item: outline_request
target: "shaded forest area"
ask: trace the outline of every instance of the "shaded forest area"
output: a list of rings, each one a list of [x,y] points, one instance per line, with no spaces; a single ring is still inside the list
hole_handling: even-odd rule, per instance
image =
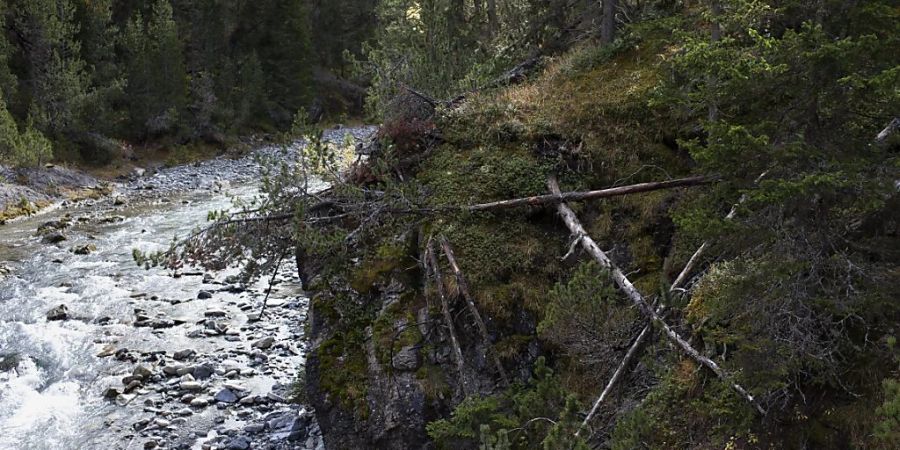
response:
[[[375,25],[372,2],[290,0],[286,1],[160,0],[149,1],[111,0],[5,0],[0,3],[0,133],[0,161],[15,165],[35,165],[57,159],[103,165],[119,154],[121,143],[139,144],[151,143],[174,147],[199,143],[224,147],[238,136],[284,130],[301,109],[318,118],[361,115],[364,80],[349,81],[343,52],[359,54],[363,41],[369,38]]]

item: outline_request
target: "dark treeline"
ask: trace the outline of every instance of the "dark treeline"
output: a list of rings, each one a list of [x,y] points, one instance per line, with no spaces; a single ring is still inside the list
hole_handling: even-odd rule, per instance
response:
[[[364,103],[369,118],[380,120],[403,84],[411,85],[439,99],[470,90],[531,56],[562,51],[573,42],[600,31],[603,14],[600,2],[585,0],[231,0],[0,0],[0,91],[0,130],[0,160],[17,165],[32,165],[63,157],[91,163],[107,163],[115,152],[116,141],[177,143],[204,141],[219,144],[230,136],[285,129],[300,110],[315,118],[363,115]],[[652,2],[642,9],[655,10],[668,2]]]
[[[361,101],[352,100],[354,84],[336,82],[335,76],[347,75],[344,50],[359,54],[374,25],[372,1],[247,0],[5,0],[0,2],[0,19],[4,32],[0,37],[0,159],[15,164],[34,164],[53,159],[53,154],[78,155],[88,163],[106,163],[113,155],[114,141],[181,143],[200,140],[218,143],[231,136],[257,131],[271,131],[287,127],[299,110],[306,109],[316,116],[358,112]]]

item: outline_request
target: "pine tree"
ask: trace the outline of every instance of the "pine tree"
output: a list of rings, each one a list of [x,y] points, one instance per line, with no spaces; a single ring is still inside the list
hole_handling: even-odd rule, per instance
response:
[[[158,0],[153,5],[149,19],[144,23],[143,16],[139,13],[127,24],[123,39],[127,63],[127,85],[126,92],[130,118],[129,134],[136,137],[143,138],[175,132],[179,114],[186,103],[187,87],[183,48],[173,16],[172,7],[168,0]]]
[[[31,101],[26,107],[36,126],[53,136],[59,136],[80,126],[80,109],[85,99],[87,80],[84,62],[81,58],[81,45],[77,40],[78,26],[75,21],[75,4],[69,0],[14,0],[12,4],[13,20],[11,25],[20,39],[19,47],[24,49],[25,66],[21,68],[20,78],[28,91]]]

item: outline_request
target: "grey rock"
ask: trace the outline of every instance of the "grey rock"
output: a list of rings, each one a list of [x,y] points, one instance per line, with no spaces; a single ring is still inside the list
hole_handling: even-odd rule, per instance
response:
[[[226,388],[216,393],[214,398],[217,402],[224,403],[235,403],[239,400],[237,396],[230,389]]]
[[[205,407],[209,405],[209,401],[207,399],[203,398],[196,398],[192,400],[191,399],[190,405],[193,407]]]
[[[244,432],[248,433],[253,434],[259,433],[265,429],[265,424],[261,423],[256,423],[254,424],[248,424],[248,425],[244,427]]]
[[[68,309],[66,305],[60,305],[50,310],[47,314],[47,320],[52,321],[58,321],[65,320],[69,318]]]
[[[140,366],[135,367],[132,373],[133,376],[138,377],[144,380],[148,380],[152,377],[153,373],[150,369],[142,365],[138,365]]]
[[[195,355],[196,355],[196,351],[192,349],[185,349],[187,350],[182,350],[174,352],[173,358],[180,361],[185,360],[191,358]]]
[[[200,291],[198,294],[197,298],[202,300],[206,299],[210,299],[213,297],[211,292],[206,291]]]
[[[63,234],[59,232],[53,232],[48,234],[43,237],[42,242],[48,244],[56,244],[67,240],[67,237]]]
[[[92,244],[86,244],[82,245],[79,245],[72,248],[71,251],[76,255],[88,255],[92,253],[97,250],[96,245]]]
[[[198,382],[194,381],[182,381],[179,386],[181,390],[190,391],[199,391],[203,389],[202,385]]]
[[[266,337],[259,340],[253,343],[252,347],[261,349],[265,350],[271,348],[275,341],[275,338],[271,337]]]
[[[417,348],[412,346],[402,348],[392,359],[392,365],[394,369],[405,371],[416,371],[421,365],[421,360],[419,352]]]
[[[203,365],[196,366],[192,368],[191,373],[195,379],[204,380],[209,378],[216,372],[213,366],[209,364],[201,364]]]
[[[251,440],[246,436],[238,436],[228,441],[225,447],[228,450],[246,450],[250,449],[251,445]]]
[[[103,397],[109,400],[115,400],[121,393],[118,389],[114,388],[109,388],[105,391],[104,392]]]

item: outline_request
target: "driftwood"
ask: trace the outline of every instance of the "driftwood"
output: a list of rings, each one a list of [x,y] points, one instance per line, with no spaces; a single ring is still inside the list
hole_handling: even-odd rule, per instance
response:
[[[454,357],[457,367],[464,395],[468,395],[469,391],[462,352],[460,348],[453,323],[453,318],[450,311],[446,292],[444,288],[443,279],[435,252],[433,241],[430,238],[426,246],[426,259],[428,263],[430,274],[435,282],[441,304],[442,314],[448,328],[448,333]]]
[[[456,277],[459,289],[475,322],[484,344],[504,385],[508,387],[510,383],[505,370],[498,356],[494,350],[485,324],[472,297],[465,277],[458,265],[452,248],[446,237],[440,236],[440,243],[443,249],[445,255]]]
[[[667,337],[688,356],[699,364],[708,368],[722,380],[729,383],[736,392],[751,404],[758,413],[764,415],[766,412],[749,392],[738,383],[731,381],[731,376],[714,361],[704,356],[662,319],[658,312],[649,304],[621,270],[599,247],[582,226],[575,213],[566,203],[556,205],[559,213],[564,222],[585,250],[603,267],[609,271],[612,278],[619,288],[638,308],[642,313],[663,330]],[[548,182],[551,192],[557,195],[562,195],[555,177],[551,177]]]

